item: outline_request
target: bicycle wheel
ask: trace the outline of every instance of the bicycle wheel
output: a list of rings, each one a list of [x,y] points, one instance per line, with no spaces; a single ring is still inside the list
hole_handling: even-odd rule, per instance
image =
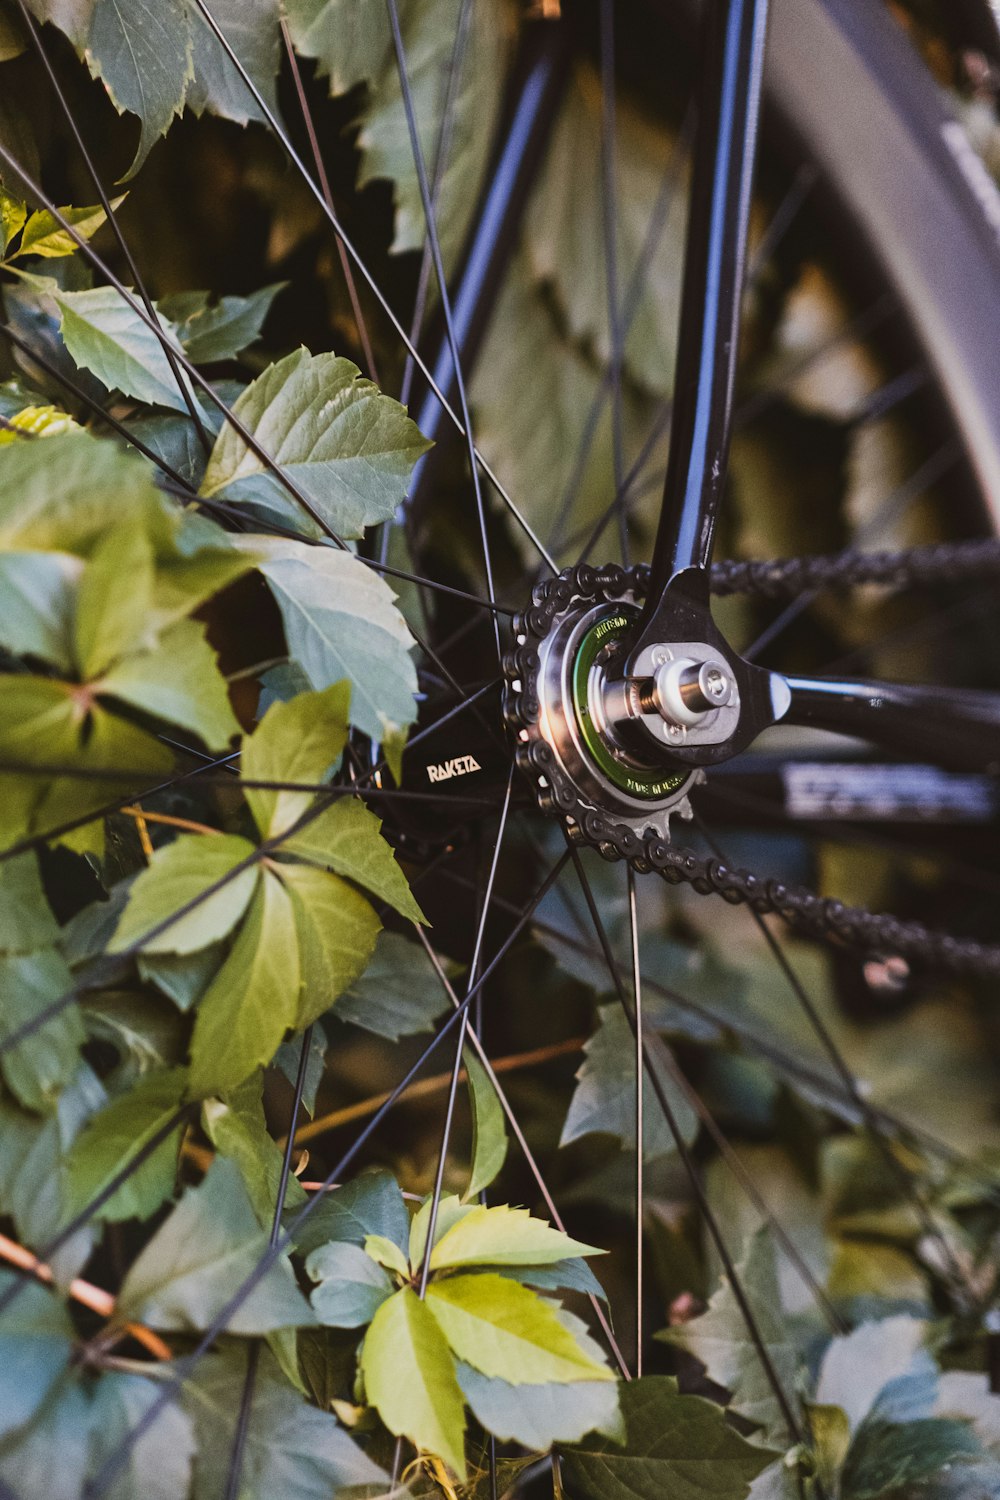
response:
[[[4,328],[14,378],[3,388],[7,1005],[0,1045],[6,1136],[0,1338],[10,1338],[0,1479],[21,1500],[42,1494],[214,1496],[548,1493],[588,1498],[697,1484],[719,1496],[991,1492],[993,1398],[984,1372],[995,1274],[996,1176],[974,1151],[994,1143],[995,1081],[979,1001],[998,965],[992,698],[979,722],[955,688],[993,686],[997,364],[990,198],[904,34],[881,11],[827,0],[776,8],[771,58],[777,149],[762,165],[716,619],[747,657],[794,677],[865,671],[894,684],[900,719],[889,754],[832,734],[779,726],[704,778],[680,757],[652,773],[602,761],[589,675],[609,640],[629,631],[658,514],[670,413],[687,153],[688,56],[683,22],[652,7],[600,4],[564,22],[523,22],[505,104],[494,75],[508,55],[505,14],[470,2],[396,6],[355,29],[339,6],[292,5],[259,21],[201,0],[147,24],[100,3],[91,18],[18,3],[12,40],[19,86],[53,87],[54,111],[34,157],[0,135],[6,189]],[[153,207],[180,170],[181,150],[205,151],[246,244],[243,296],[216,301],[176,284],[178,242]],[[54,21],[143,125],[140,155],[174,114],[162,76],[186,68],[186,102],[262,129],[239,140],[202,120],[176,126],[138,178],[134,253],[92,154],[118,149],[111,106],[88,91]],[[330,324],[438,443],[432,455],[405,416],[351,365],[302,349],[272,361],[255,343],[276,294],[287,311],[266,324],[279,354],[330,296]],[[395,213],[367,186],[338,132],[360,110],[364,175],[396,181]],[[531,702],[576,716],[565,756]],[[292,200],[267,220],[229,188],[251,177],[260,201]],[[266,242],[295,285],[261,290]],[[56,203],[91,172],[101,209]],[[272,50],[285,41],[282,117],[270,87]],[[861,156],[861,102],[884,157]],[[907,756],[914,700],[927,760]],[[612,1251],[600,1284],[588,1266],[594,1240]],[[145,57],[130,94],[120,57]],[[747,877],[729,862],[743,857],[775,880]]]

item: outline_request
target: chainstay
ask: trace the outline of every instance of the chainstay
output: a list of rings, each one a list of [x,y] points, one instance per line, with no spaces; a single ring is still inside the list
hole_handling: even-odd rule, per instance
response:
[[[564,822],[575,841],[593,846],[608,860],[625,860],[637,874],[655,872],[671,884],[687,884],[700,894],[718,896],[731,905],[746,905],[761,915],[777,915],[796,929],[838,944],[884,955],[899,955],[916,963],[974,976],[1000,976],[1000,947],[932,930],[922,924],[844,904],[804,887],[753,873],[675,845],[650,832],[644,836],[581,800],[575,788],[563,777],[550,746],[542,738],[526,742],[516,738],[515,763],[534,784],[541,808]],[[538,722],[540,708],[537,690],[539,648],[560,614],[573,603],[614,602],[629,593],[642,598],[649,579],[646,565],[626,569],[614,563],[598,569],[584,563],[535,585],[530,607],[514,619],[515,644],[504,658],[504,715],[515,735]]]
[[[852,548],[833,554],[762,561],[724,561],[711,564],[710,576],[712,592],[718,595],[751,594],[774,599],[787,598],[825,588],[864,584],[879,584],[899,588],[917,584],[953,582],[1000,574],[1000,540],[993,538],[926,545],[894,551],[863,552]]]

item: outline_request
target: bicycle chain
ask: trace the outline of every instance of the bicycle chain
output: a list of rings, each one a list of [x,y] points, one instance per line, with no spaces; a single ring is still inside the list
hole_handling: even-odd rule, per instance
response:
[[[865,951],[900,957],[970,975],[1000,975],[1000,947],[934,931],[917,922],[846,905],[801,886],[758,875],[673,845],[651,832],[644,836],[583,802],[561,772],[550,746],[543,739],[516,742],[515,762],[534,784],[541,809],[563,820],[575,840],[592,845],[608,860],[625,860],[638,873],[656,872],[672,884],[687,883],[700,894],[716,894],[732,905],[746,904],[761,915],[776,914],[798,929]],[[585,564],[567,569],[535,586],[530,607],[514,619],[515,645],[504,657],[504,717],[515,734],[538,723],[540,708],[537,690],[538,650],[560,613],[577,601],[583,606],[619,600],[626,591],[643,598],[650,574],[646,565],[626,569],[614,563],[598,568]]]
[[[866,552],[850,549],[834,554],[763,561],[721,561],[711,565],[710,578],[713,594],[726,595],[747,593],[774,599],[790,597],[828,587],[873,583],[896,587],[933,582],[954,582],[1000,572],[1000,539],[987,539],[935,544],[894,551]]]

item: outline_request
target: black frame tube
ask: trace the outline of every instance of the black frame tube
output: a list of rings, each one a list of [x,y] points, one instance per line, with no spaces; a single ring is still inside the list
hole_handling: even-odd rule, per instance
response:
[[[706,569],[711,558],[714,528],[726,474],[752,184],[758,129],[768,0],[708,0],[704,17],[703,58],[698,97],[698,126],[686,247],[671,437],[661,516],[652,560],[647,612],[651,617],[672,577],[688,568]]]

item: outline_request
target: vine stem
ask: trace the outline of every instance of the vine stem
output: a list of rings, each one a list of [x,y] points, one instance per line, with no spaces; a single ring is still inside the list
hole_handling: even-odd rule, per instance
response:
[[[30,1250],[4,1235],[0,1235],[0,1259],[28,1273],[41,1283],[51,1286],[54,1282],[54,1274],[51,1267],[34,1255]],[[81,1278],[75,1278],[69,1283],[68,1292],[70,1297],[108,1321],[113,1318],[117,1302],[113,1294]],[[121,1331],[131,1336],[158,1359],[168,1361],[173,1358],[172,1350],[155,1332],[142,1324],[130,1321],[122,1325]]]
[[[373,1113],[390,1097],[390,1092],[384,1092],[322,1116],[299,1129],[296,1135],[296,1145]],[[493,1060],[492,1067],[496,1073],[506,1073],[541,1064],[557,1057],[581,1051],[586,1038],[580,1035],[568,1040]],[[442,1092],[451,1086],[452,1074],[450,1070],[416,1082],[409,1088],[407,1096],[410,1100]],[[466,1081],[466,1070],[462,1068],[458,1082]],[[277,1143],[284,1146],[284,1137]]]

